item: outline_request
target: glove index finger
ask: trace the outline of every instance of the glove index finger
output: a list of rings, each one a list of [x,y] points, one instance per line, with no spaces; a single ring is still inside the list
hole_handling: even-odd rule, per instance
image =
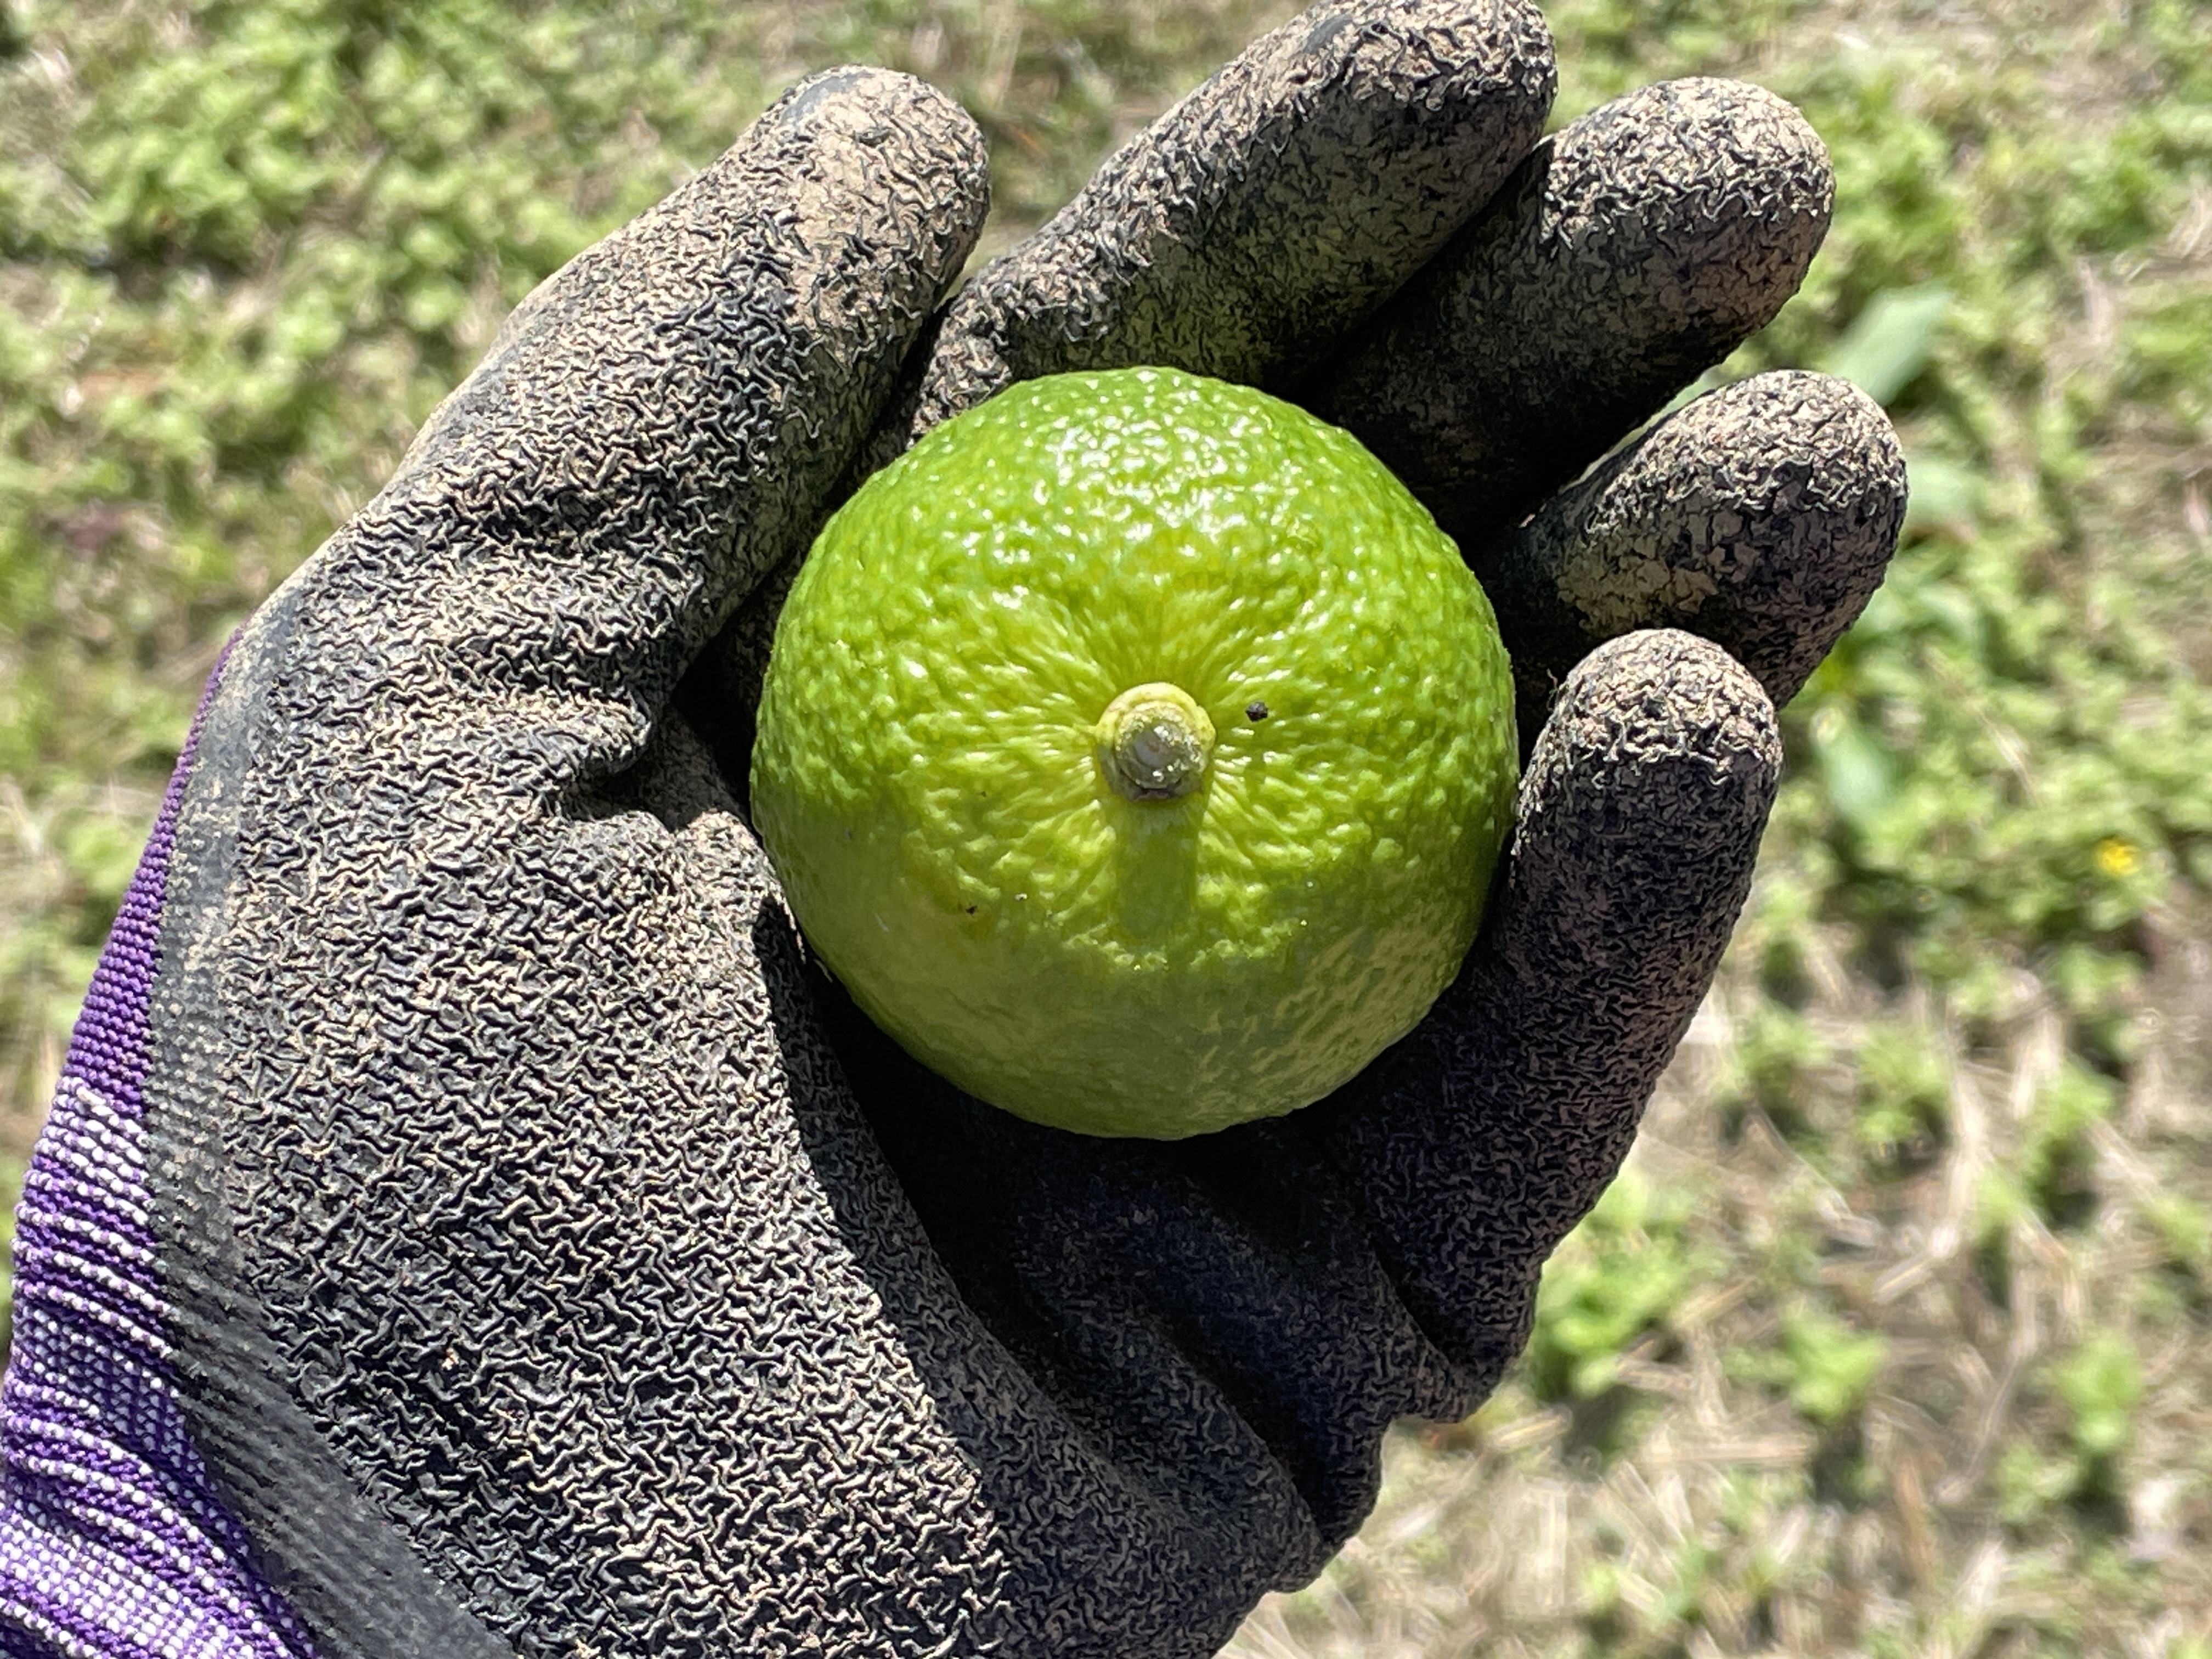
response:
[[[951,100],[918,80],[881,70],[845,68],[801,82],[764,112],[725,155],[653,209],[572,260],[519,306],[480,367],[432,415],[391,484],[309,567],[308,582],[377,593],[385,610],[416,612],[412,637],[464,645],[496,681],[592,681],[650,710],[744,592],[809,534],[890,392],[903,356],[972,246],[988,201],[981,132]]]
[[[1479,1389],[1486,1389],[1525,1342],[1540,1266],[1614,1176],[1652,1091],[1710,984],[1749,888],[1759,842],[1773,801],[1783,757],[1773,708],[1757,682],[1718,646],[1685,633],[1656,629],[1602,645],[1569,677],[1524,775],[1507,871],[1468,963],[1420,1026],[1320,1112],[1336,1161],[1357,1192],[1378,1253],[1424,1331]]]
[[[884,433],[880,459],[1013,381],[1072,369],[1159,365],[1260,386],[1287,375],[1399,287],[1475,212],[1537,141],[1556,86],[1549,32],[1530,0],[1325,0],[1253,45],[1106,162],[1092,182],[1031,239],[988,266],[951,303],[902,423]]]

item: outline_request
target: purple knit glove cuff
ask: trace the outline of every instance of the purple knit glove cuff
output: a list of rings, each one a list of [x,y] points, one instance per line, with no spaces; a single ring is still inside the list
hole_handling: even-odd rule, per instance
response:
[[[0,1651],[11,1656],[307,1656],[314,1650],[297,1617],[252,1565],[246,1533],[218,1499],[179,1402],[145,1172],[143,1105],[157,948],[176,822],[201,726],[198,716],[91,982],[24,1185],[16,1219],[13,1346],[0,1402]]]

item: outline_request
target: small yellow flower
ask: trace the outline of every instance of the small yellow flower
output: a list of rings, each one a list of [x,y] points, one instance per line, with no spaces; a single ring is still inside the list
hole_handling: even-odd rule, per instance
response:
[[[2106,837],[2096,845],[2094,855],[2097,868],[2106,875],[2116,878],[2123,878],[2134,873],[2141,864],[2141,854],[2131,842],[2118,837]]]

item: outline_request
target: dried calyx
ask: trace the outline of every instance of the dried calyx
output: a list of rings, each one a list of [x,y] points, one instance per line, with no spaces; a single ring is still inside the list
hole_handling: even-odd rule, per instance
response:
[[[1140,684],[1121,692],[1107,707],[1095,728],[1097,759],[1102,774],[1115,790],[1133,801],[1167,801],[1192,793],[1201,783],[1215,739],[1215,728],[1204,709],[1182,689],[1164,681]]]

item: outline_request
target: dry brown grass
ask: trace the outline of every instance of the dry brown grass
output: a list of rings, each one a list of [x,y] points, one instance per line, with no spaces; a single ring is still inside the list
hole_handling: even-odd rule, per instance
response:
[[[1960,1058],[1952,1081],[1948,1146],[1917,1177],[1887,1190],[1838,1191],[1756,1111],[1730,1127],[1731,1006],[1762,994],[1733,971],[1713,995],[1656,1098],[1631,1170],[1686,1200],[1687,1240],[1711,1264],[1698,1290],[1630,1352],[1614,1389],[1578,1407],[1541,1404],[1516,1380],[1464,1426],[1399,1431],[1387,1450],[1385,1492],[1373,1518],[1316,1586],[1264,1604],[1228,1651],[1240,1659],[1393,1659],[1479,1653],[1905,1653],[1953,1656],[2045,1651],[2177,1656],[2212,1636],[2212,1335],[2203,1285],[2175,1265],[2173,1245],[2145,1212],[2176,1194],[2212,1200],[2212,1103],[2204,1092],[2212,950],[2179,940],[2149,1000],[2163,1015],[2122,1117],[2094,1130],[2096,1222],[2079,1232],[2058,1233],[2030,1214],[1978,1238],[1977,1200],[1988,1172],[2016,1159],[2030,1107],[2064,1059],[2060,1021],[2038,986],[2024,981],[1990,1059]],[[2079,1477],[2053,1369],[2098,1333],[2117,1335],[2142,1354],[2143,1393],[2133,1442],[2106,1490],[2083,1490],[2066,1527],[2014,1528],[2024,1496]],[[1760,1377],[1733,1376],[1732,1358],[1773,1348],[1787,1304],[1810,1293],[1888,1349],[1861,1412],[1825,1432]],[[1808,1012],[1841,1049],[1885,1010],[1849,975],[1827,970]],[[1595,1419],[1619,1414],[1632,1425],[1613,1456],[1592,1449]]]

